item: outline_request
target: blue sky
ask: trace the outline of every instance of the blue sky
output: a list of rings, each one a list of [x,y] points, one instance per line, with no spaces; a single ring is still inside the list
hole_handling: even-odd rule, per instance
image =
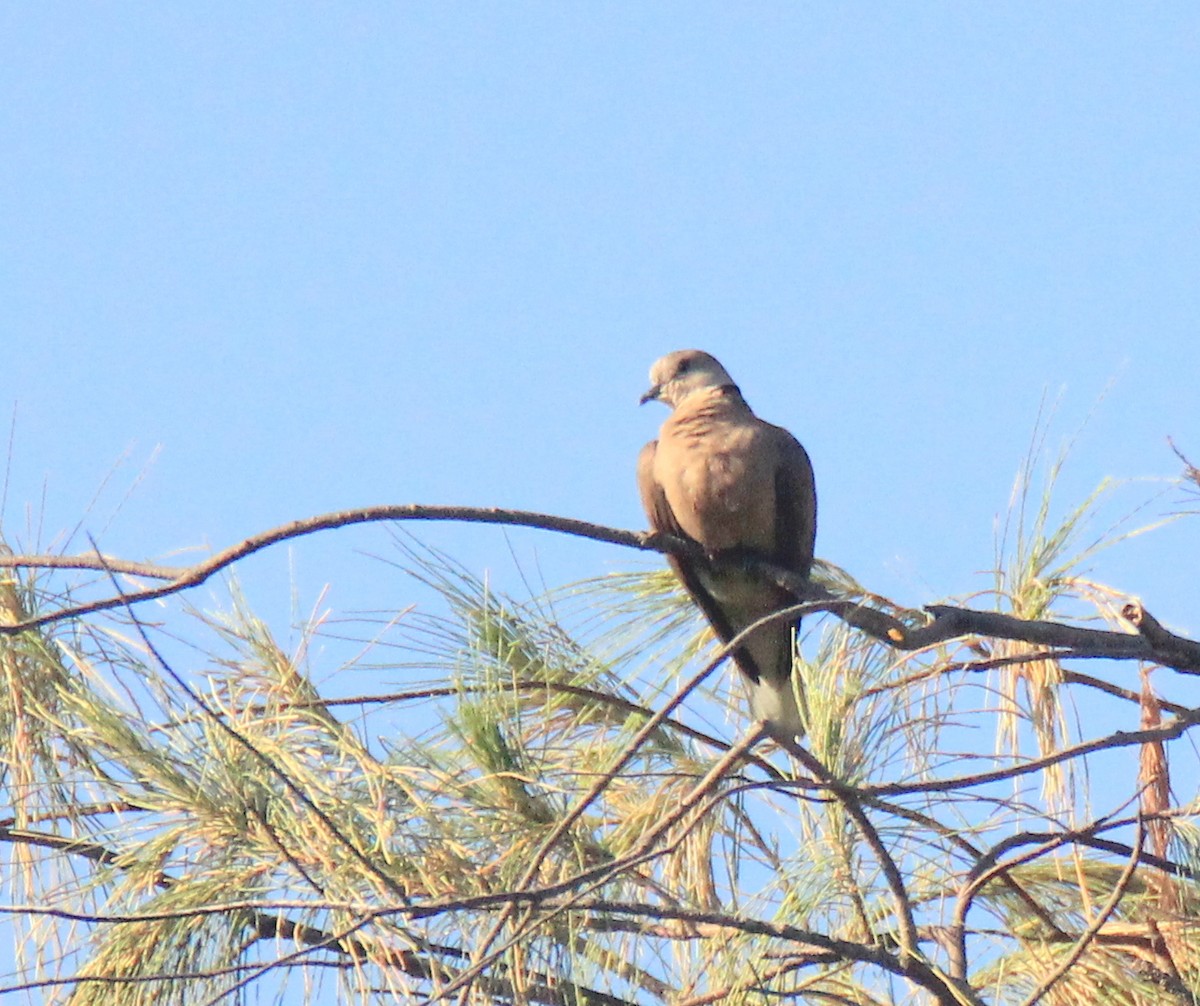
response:
[[[693,345],[719,355],[760,414],[791,429],[813,454],[821,499],[818,553],[910,605],[987,586],[994,530],[1044,397],[1060,401],[1049,442],[1055,447],[1088,420],[1062,485],[1066,505],[1102,478],[1174,475],[1167,434],[1196,456],[1200,297],[1200,11],[1193,4],[512,4],[7,5],[0,13],[0,276],[6,395],[16,417],[2,528],[16,544],[46,544],[81,521],[112,553],[163,559],[191,546],[222,546],[279,522],[332,509],[393,501],[518,506],[640,528],[633,460],[664,414],[635,404],[653,358]],[[304,608],[326,582],[335,608],[405,602],[391,571],[352,559],[353,548],[388,552],[382,533],[357,530],[258,557],[241,570],[257,606],[285,614],[292,582]],[[1153,611],[1195,632],[1194,535],[1186,524],[1102,556],[1094,575],[1142,595]],[[557,583],[644,561],[610,549],[485,528],[418,528],[474,568],[507,569],[509,547]]]
[[[0,524],[16,547],[86,546],[85,530],[117,556],[175,561],[295,518],[359,505],[416,502],[512,506],[642,528],[633,476],[636,454],[666,413],[636,406],[651,361],[673,348],[700,347],[719,356],[762,417],[790,428],[811,451],[821,500],[818,553],[901,603],[916,605],[989,587],[994,532],[1043,402],[1056,402],[1048,444],[1078,436],[1059,499],[1068,507],[1104,478],[1158,479],[1178,473],[1167,435],[1200,462],[1200,7],[1192,3],[509,3],[8,4],[0,8],[0,425],[15,415]],[[307,611],[327,583],[333,611],[403,607],[419,595],[395,570],[360,553],[394,554],[383,529],[354,528],[265,553],[238,568],[252,602],[285,636],[292,602]],[[519,594],[512,557],[553,584],[652,563],[646,557],[535,533],[420,525],[414,531]],[[1093,576],[1134,593],[1178,630],[1198,634],[1195,523],[1186,521],[1097,557]],[[1122,490],[1113,516],[1166,488],[1144,480]],[[201,608],[223,603],[217,585],[189,596]],[[1167,676],[1164,690],[1185,699],[1193,682]],[[1169,489],[1140,519],[1178,507]],[[1134,667],[1103,671],[1134,686]]]

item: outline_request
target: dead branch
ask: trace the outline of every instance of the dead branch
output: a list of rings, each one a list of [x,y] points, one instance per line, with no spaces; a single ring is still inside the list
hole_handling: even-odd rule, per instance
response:
[[[1025,620],[1000,613],[937,604],[911,615],[923,623],[913,625],[859,601],[843,598],[790,572],[754,558],[713,559],[693,542],[662,534],[624,530],[570,518],[510,509],[408,504],[379,506],[333,512],[296,521],[255,534],[199,563],[183,568],[125,561],[95,553],[67,556],[43,555],[0,555],[0,568],[93,570],[164,581],[156,585],[46,612],[32,618],[0,626],[0,634],[11,635],[72,618],[165,597],[201,585],[218,572],[267,547],[317,532],[364,523],[391,521],[450,521],[536,528],[647,551],[686,555],[695,561],[750,569],[791,591],[799,600],[808,602],[887,644],[901,650],[915,650],[971,635],[1013,640],[1066,649],[1064,656],[1154,661],[1184,673],[1200,674],[1200,642],[1172,634],[1139,605],[1127,606],[1126,615],[1140,631],[1136,634],[1090,629],[1051,621]]]

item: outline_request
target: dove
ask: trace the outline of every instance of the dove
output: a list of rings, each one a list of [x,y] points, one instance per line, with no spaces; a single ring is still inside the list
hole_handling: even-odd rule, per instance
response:
[[[808,579],[814,556],[817,505],[813,469],[807,452],[790,432],[756,417],[724,367],[712,356],[700,350],[679,350],[660,358],[650,370],[651,386],[640,402],[659,401],[672,408],[656,439],[643,447],[637,464],[640,496],[652,528],[697,542],[710,556],[751,554]],[[731,657],[749,687],[752,713],[777,738],[788,742],[805,733],[792,682],[797,622],[782,622],[754,633]],[[726,644],[750,624],[797,601],[789,591],[743,570],[710,568],[680,555],[669,555],[668,562],[717,635]]]

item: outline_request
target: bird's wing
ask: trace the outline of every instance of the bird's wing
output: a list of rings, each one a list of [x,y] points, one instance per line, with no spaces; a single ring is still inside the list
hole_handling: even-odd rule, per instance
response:
[[[775,520],[774,547],[771,559],[787,569],[805,577],[809,576],[814,556],[817,510],[814,473],[808,454],[800,443],[785,429],[764,423],[770,434],[768,441],[776,452],[775,473]]]
[[[642,503],[653,530],[688,539],[688,535],[681,528],[671,508],[664,491],[654,475],[654,462],[659,441],[651,441],[644,446],[638,460],[638,485]],[[668,554],[667,561],[687,591],[696,602],[722,642],[728,643],[737,632],[721,606],[705,586],[693,563],[683,556]],[[739,665],[747,675],[756,681],[759,675],[752,661],[747,664],[740,658]]]

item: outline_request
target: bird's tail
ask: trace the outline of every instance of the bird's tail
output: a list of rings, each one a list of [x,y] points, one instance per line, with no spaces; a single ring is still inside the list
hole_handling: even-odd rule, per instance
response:
[[[757,720],[765,721],[773,734],[779,739],[792,740],[805,734],[804,720],[797,701],[796,688],[801,686],[794,674],[796,625],[784,623],[763,628],[751,636],[744,647],[746,652],[735,655],[735,660],[747,681],[752,713]]]
[[[794,740],[804,735],[806,731],[804,719],[800,711],[791,679],[777,681],[761,678],[756,682],[749,682],[751,707],[754,717],[758,720],[765,721],[773,736],[781,740]]]

